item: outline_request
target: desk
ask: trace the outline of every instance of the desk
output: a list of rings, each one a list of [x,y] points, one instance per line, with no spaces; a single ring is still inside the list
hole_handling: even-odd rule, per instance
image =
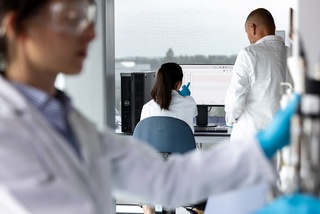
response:
[[[217,144],[229,139],[230,137],[231,132],[231,128],[229,128],[227,133],[222,133],[216,132],[218,133],[199,132],[194,134],[196,143],[197,143],[197,148],[202,149],[200,150],[205,150],[214,145],[218,145]],[[115,133],[122,137],[131,138],[132,136],[132,134],[130,133],[126,133],[119,132]]]

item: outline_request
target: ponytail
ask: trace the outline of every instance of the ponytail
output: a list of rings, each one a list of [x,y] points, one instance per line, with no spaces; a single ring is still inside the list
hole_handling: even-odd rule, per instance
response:
[[[169,110],[169,108],[172,98],[172,90],[176,90],[175,89],[176,84],[180,81],[182,81],[183,76],[182,69],[178,64],[171,62],[170,63],[166,63],[161,66],[157,73],[157,75],[155,83],[151,91],[151,96],[154,101],[159,105],[161,109],[164,109]]]

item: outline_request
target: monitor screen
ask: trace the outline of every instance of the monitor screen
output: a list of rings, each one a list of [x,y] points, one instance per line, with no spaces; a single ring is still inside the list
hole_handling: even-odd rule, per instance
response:
[[[226,98],[226,92],[230,84],[231,80],[233,65],[219,64],[201,64],[195,65],[185,64],[181,64],[184,76],[183,79],[183,84],[190,82],[189,88],[191,92],[191,96],[195,99],[197,105],[222,106],[224,106],[225,96]]]

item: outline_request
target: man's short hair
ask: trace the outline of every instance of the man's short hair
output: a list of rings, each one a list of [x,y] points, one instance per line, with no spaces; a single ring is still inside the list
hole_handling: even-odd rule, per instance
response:
[[[262,25],[266,27],[271,30],[275,30],[276,28],[272,14],[267,10],[263,8],[259,8],[255,10],[254,10],[249,14],[247,18],[246,23],[248,23],[248,21],[251,21],[256,24]]]

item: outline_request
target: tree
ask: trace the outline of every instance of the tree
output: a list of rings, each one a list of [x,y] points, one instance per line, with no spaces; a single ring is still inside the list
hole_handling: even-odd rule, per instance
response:
[[[173,52],[172,48],[169,48],[167,52],[166,51],[166,55],[164,59],[165,62],[174,62],[175,60],[174,52]]]

